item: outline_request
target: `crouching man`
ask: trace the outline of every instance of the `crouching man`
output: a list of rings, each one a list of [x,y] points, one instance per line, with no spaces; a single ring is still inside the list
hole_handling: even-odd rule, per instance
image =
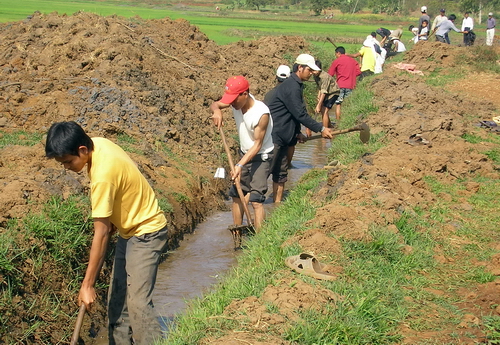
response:
[[[119,234],[115,250],[114,262],[108,297],[109,344],[131,344],[150,345],[161,336],[160,324],[154,309],[152,299],[160,257],[167,247],[167,220],[159,206],[153,190],[130,157],[118,146],[108,139],[96,137],[90,138],[78,124],[72,121],[54,123],[48,131],[45,150],[47,157],[54,158],[70,171],[79,172],[86,167],[90,182],[92,217],[94,221],[94,235],[91,246],[89,260],[84,279],[81,286],[78,299],[89,311],[97,298],[95,285],[104,261],[106,252],[110,238],[116,228]],[[129,328],[133,331],[130,335]]]

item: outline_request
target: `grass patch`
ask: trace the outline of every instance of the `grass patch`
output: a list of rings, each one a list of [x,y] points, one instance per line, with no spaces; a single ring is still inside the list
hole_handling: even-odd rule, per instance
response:
[[[0,338],[9,343],[13,340],[13,334],[16,334],[15,342],[31,342],[35,336],[43,343],[51,343],[49,333],[54,330],[54,320],[60,318],[66,322],[72,319],[66,309],[73,304],[85,270],[90,243],[93,233],[91,229],[93,223],[89,221],[89,198],[74,196],[64,200],[58,197],[51,198],[40,212],[27,214],[23,219],[7,221],[7,227],[0,230]],[[26,327],[12,328],[12,320],[24,323]],[[59,329],[61,339],[70,336]],[[37,293],[25,293],[26,286],[32,291]]]
[[[10,132],[0,131],[0,149],[10,145],[33,146],[41,142],[43,135],[42,133],[29,133],[25,131],[20,131]]]
[[[129,135],[124,133],[121,133],[117,135],[117,143],[124,151],[141,155],[145,154],[144,153],[139,147],[138,143],[138,139],[135,138]]]
[[[435,70],[429,73],[424,77],[425,82],[429,85],[437,87],[443,87],[447,85],[463,78],[463,73],[464,73],[460,67],[454,68],[449,68],[437,67]]]

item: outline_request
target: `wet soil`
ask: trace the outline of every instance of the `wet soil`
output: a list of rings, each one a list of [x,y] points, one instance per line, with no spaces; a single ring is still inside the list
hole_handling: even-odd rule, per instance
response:
[[[208,106],[219,97],[227,76],[243,74],[250,80],[251,92],[260,98],[274,85],[274,68],[285,62],[285,54],[295,55],[307,51],[305,42],[300,38],[267,37],[254,41],[218,46],[187,21],[127,19],[80,13],[70,16],[34,14],[24,21],[0,25],[0,130],[4,133],[21,131],[44,133],[53,121],[76,120],[92,135],[103,136],[116,140],[123,136],[138,140],[141,153],[130,153],[155,189],[174,206],[170,216],[172,235],[169,243],[175,249],[182,237],[213,212],[225,208],[224,197],[227,183],[213,181],[214,170],[222,164],[222,147],[209,118]],[[373,223],[392,227],[403,211],[418,206],[425,208],[436,200],[422,179],[427,175],[449,184],[476,174],[498,179],[497,167],[483,154],[478,153],[461,136],[466,133],[482,134],[472,123],[478,119],[490,120],[500,98],[500,88],[491,88],[477,97],[472,90],[486,90],[498,76],[484,78],[475,74],[446,89],[428,86],[417,76],[392,67],[388,60],[384,73],[370,81],[380,110],[368,119],[373,134],[386,132],[386,146],[349,167],[346,171],[332,169],[327,182],[317,194],[317,198],[336,192],[338,197],[318,210],[315,221],[318,227],[292,240],[320,257],[332,252],[341,254],[341,247],[328,234],[362,240],[369,237],[368,226]],[[43,142],[30,147],[10,146],[0,150],[0,232],[5,230],[9,221],[38,210],[52,195],[67,197],[89,191],[86,176],[66,172],[55,162],[44,158]],[[56,296],[65,312],[54,318],[36,298],[36,291],[26,291],[13,298],[13,306],[8,306],[12,332],[0,335],[5,342],[21,342],[26,344],[66,342],[60,327],[72,324],[71,310],[76,310],[74,296],[68,296],[63,289],[69,278],[46,267],[49,273],[60,277],[36,283],[38,291],[49,291]],[[263,296],[236,301],[226,308],[226,316],[237,318],[238,309],[246,309],[246,314],[254,318],[252,330],[239,336],[245,343],[286,344],[282,339],[262,339],[259,324],[286,328],[287,320],[296,318],[294,310],[305,306],[317,309],[322,297],[334,302],[340,297],[304,283],[294,285],[285,280],[265,290]],[[404,58],[426,74],[439,68],[457,68],[457,59],[469,53],[467,49],[424,42],[415,46]],[[463,302],[473,316],[500,302],[497,285],[478,286]],[[419,134],[432,144],[413,147],[406,142],[412,134]],[[216,339],[205,339],[202,343],[235,344],[232,334]],[[465,322],[460,334],[482,334],[473,322]],[[429,336],[417,331],[402,329],[401,333],[409,340]],[[47,321],[50,326],[26,333],[38,318]],[[271,315],[265,311],[267,302],[275,304],[281,312]],[[27,290],[30,286],[31,274],[20,274]],[[235,148],[234,137],[228,135],[229,143]],[[24,272],[29,272],[30,263],[26,262]],[[330,262],[333,271],[342,269]],[[229,120],[226,127],[235,134]],[[8,309],[0,304],[0,314]],[[180,193],[188,197],[183,199],[176,198]],[[368,201],[378,200],[377,207]],[[449,333],[443,332],[443,343]],[[485,151],[492,144],[484,143]],[[0,277],[2,289],[6,282]]]

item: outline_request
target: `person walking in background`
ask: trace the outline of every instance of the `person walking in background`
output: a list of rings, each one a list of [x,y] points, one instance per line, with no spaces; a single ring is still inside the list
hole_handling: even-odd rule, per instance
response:
[[[335,49],[336,59],[332,63],[328,71],[328,74],[336,78],[337,84],[340,89],[339,95],[335,102],[336,106],[336,114],[337,122],[340,118],[341,114],[341,105],[344,99],[349,96],[356,85],[356,79],[361,73],[358,62],[353,58],[345,54],[345,47],[340,46]]]
[[[493,19],[493,13],[491,12],[489,13],[488,14],[487,24],[486,35],[486,45],[488,46],[492,46],[493,44],[493,40],[494,40],[496,21],[494,17]]]
[[[473,18],[469,16],[470,14],[469,12],[465,12],[464,17],[462,22],[461,31],[464,32],[463,37],[463,42],[465,46],[472,46],[474,41],[472,37],[472,32],[474,24],[473,22]]]
[[[434,20],[432,25],[431,30],[429,33],[430,35],[430,32],[433,32],[437,25],[448,19],[446,15],[445,14],[445,9],[443,8],[441,9],[440,10],[440,15],[436,16]],[[448,33],[447,32],[445,36],[444,36],[446,43],[450,44]]]
[[[300,54],[296,59],[292,69],[291,75],[278,87],[269,104],[269,108],[274,124],[272,132],[272,136],[274,144],[274,157],[271,166],[273,185],[273,198],[274,202],[278,203],[282,201],[284,193],[284,187],[287,180],[290,161],[287,155],[289,147],[296,145],[301,128],[301,124],[308,128],[314,132],[321,132],[322,137],[327,138],[332,138],[331,130],[315,120],[308,114],[305,102],[303,96],[304,81],[309,80],[313,72],[321,70],[315,63],[315,58],[308,54]]]
[[[455,26],[454,21],[456,20],[456,16],[452,13],[448,18],[448,19],[438,24],[437,25],[433,32],[435,32],[436,40],[440,42],[449,44],[450,43],[446,42],[445,35],[446,34],[447,34],[452,30],[453,30],[459,33],[464,33],[466,32],[460,30]]]
[[[116,244],[114,262],[108,296],[108,330],[109,344],[136,344],[147,345],[152,344],[162,336],[161,330],[152,299],[160,257],[167,250],[167,220],[150,185],[135,163],[122,148],[107,139],[98,137],[90,138],[75,121],[54,123],[48,130],[45,149],[46,156],[59,162],[67,169],[78,173],[86,167],[90,181],[90,194],[94,232],[87,268],[79,293],[78,299],[89,311],[97,298],[95,285],[103,264],[111,235],[117,230],[119,235]]]

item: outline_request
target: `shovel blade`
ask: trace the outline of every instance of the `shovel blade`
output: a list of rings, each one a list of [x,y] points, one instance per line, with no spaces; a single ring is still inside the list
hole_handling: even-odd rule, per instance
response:
[[[360,126],[361,130],[360,131],[360,139],[362,143],[368,143],[370,139],[370,130],[369,126],[365,123],[363,122]]]
[[[216,172],[215,173],[214,178],[220,178],[224,179],[225,177],[225,169],[223,168],[217,168]]]

